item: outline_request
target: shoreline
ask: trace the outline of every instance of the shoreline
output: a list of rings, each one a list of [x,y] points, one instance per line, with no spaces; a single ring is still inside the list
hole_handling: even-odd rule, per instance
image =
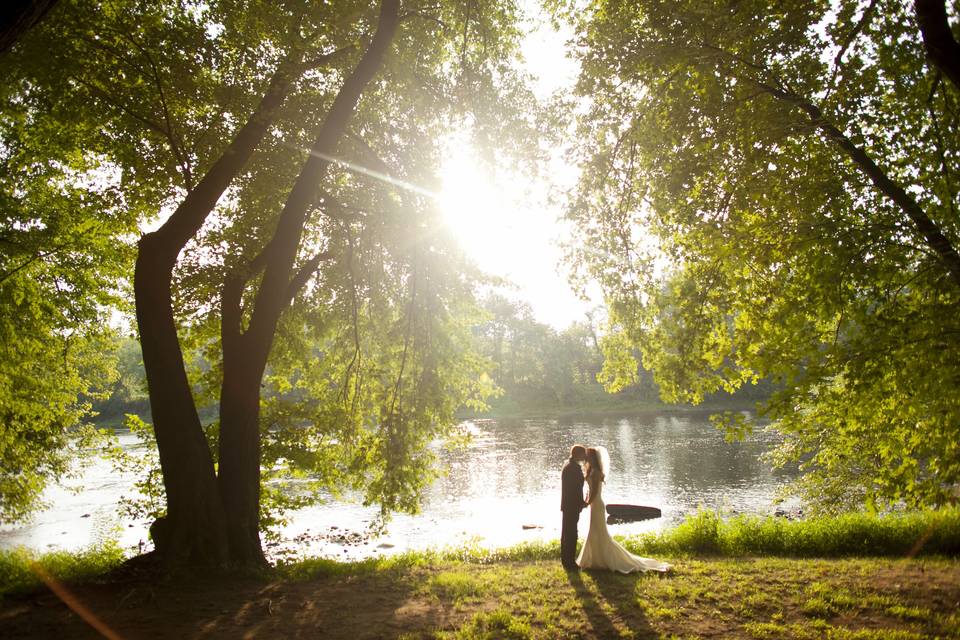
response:
[[[493,408],[485,412],[457,414],[456,418],[462,421],[473,420],[501,420],[595,418],[620,418],[644,417],[654,414],[693,415],[709,414],[728,411],[756,413],[757,402],[732,402],[728,403],[706,403],[697,405],[642,404],[606,407],[601,405],[582,407],[538,408],[525,410],[503,409]]]
[[[566,572],[560,567],[557,541],[501,549],[453,548],[347,563],[313,557],[284,563],[258,574],[220,576],[196,571],[171,577],[150,572],[157,564],[142,556],[125,564],[113,549],[92,550],[84,557],[67,554],[38,559],[43,571],[32,570],[34,559],[22,557],[17,565],[7,552],[0,553],[0,577],[23,579],[19,589],[0,592],[0,636],[21,638],[88,637],[93,631],[75,611],[82,610],[119,637],[202,638],[252,637],[267,640],[292,637],[433,639],[454,640],[645,637],[842,638],[853,640],[912,640],[929,637],[960,638],[960,508],[885,516],[863,514],[795,521],[772,518],[734,518],[725,521],[704,511],[664,534],[633,536],[622,540],[631,552],[672,562],[671,572],[622,575],[605,571]]]

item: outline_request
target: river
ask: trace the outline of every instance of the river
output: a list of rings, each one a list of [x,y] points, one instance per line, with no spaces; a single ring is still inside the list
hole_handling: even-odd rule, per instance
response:
[[[737,443],[727,443],[702,412],[658,412],[628,418],[488,420],[473,420],[462,425],[474,435],[467,448],[440,454],[446,472],[425,493],[420,515],[396,515],[380,537],[367,534],[377,509],[348,501],[330,501],[289,514],[289,524],[279,531],[281,539],[266,541],[271,558],[293,555],[321,555],[350,559],[395,553],[402,550],[468,544],[495,547],[559,537],[559,471],[571,444],[603,445],[610,451],[611,469],[603,495],[607,503],[623,502],[661,507],[664,517],[650,521],[612,525],[613,534],[656,530],[679,522],[699,507],[742,513],[772,513],[776,491],[793,477],[790,473],[772,471],[758,456],[776,444],[776,434],[760,431]],[[22,545],[38,550],[83,548],[102,540],[117,538],[127,550],[148,549],[147,523],[123,521],[117,514],[116,500],[133,491],[133,478],[116,474],[106,462],[96,461],[66,486],[49,488],[44,498],[52,505],[27,525],[0,525],[0,549]],[[138,441],[128,433],[119,433],[123,447],[138,447]],[[586,528],[588,511],[584,511],[580,529]]]

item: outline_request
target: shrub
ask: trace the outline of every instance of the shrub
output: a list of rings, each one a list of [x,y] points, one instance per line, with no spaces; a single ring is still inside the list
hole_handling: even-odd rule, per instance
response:
[[[79,582],[100,576],[119,566],[124,559],[123,552],[115,542],[107,542],[80,552],[59,551],[40,554],[21,547],[11,550],[0,550],[0,596],[31,591],[39,587],[46,577],[68,582]]]

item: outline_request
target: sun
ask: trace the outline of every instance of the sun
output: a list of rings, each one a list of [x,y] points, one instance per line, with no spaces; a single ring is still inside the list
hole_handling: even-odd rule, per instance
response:
[[[453,146],[444,162],[441,173],[441,189],[438,199],[444,223],[461,247],[470,258],[485,270],[500,274],[503,264],[498,249],[504,234],[509,232],[516,214],[513,210],[515,203],[510,202],[502,186],[496,184],[489,168],[482,163],[471,146],[467,144]]]
[[[549,204],[549,184],[509,167],[492,167],[483,161],[464,136],[455,138],[446,147],[440,173],[441,186],[437,198],[445,226],[471,260],[486,273],[504,278],[515,286],[512,297],[529,303],[538,321],[562,328],[575,320],[582,320],[589,305],[575,296],[569,286],[561,265],[563,252],[560,245],[565,233],[558,210]]]

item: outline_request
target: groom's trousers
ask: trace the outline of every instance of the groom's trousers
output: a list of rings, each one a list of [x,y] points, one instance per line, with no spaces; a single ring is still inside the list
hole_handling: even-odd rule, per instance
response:
[[[562,511],[563,516],[561,534],[561,561],[564,567],[571,569],[576,568],[576,548],[578,537],[578,523],[580,515],[580,510],[571,509]]]

